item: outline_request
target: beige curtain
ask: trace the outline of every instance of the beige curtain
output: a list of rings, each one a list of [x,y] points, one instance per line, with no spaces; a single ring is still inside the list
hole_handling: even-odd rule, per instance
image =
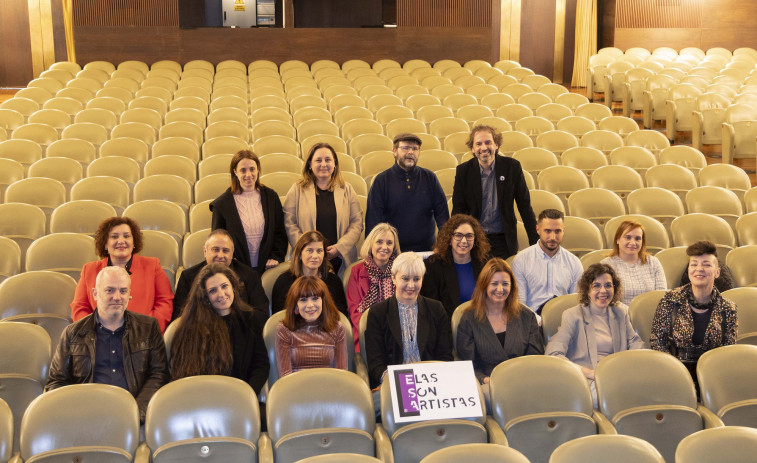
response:
[[[65,34],[67,55],[68,55],[68,61],[75,62],[76,60],[73,27],[73,0],[61,0],[63,8]]]
[[[574,87],[587,87],[587,70],[590,57],[597,52],[597,0],[577,0],[576,12],[575,47],[572,80],[571,85]]]

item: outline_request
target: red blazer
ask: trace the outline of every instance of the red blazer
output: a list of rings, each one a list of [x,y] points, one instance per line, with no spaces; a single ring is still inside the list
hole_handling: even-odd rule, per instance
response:
[[[159,258],[145,257],[134,254],[130,268],[131,276],[131,299],[128,305],[129,310],[156,318],[163,333],[171,319],[172,312],[173,292],[169,281],[160,264]],[[107,266],[108,258],[87,263],[83,267],[71,305],[73,322],[78,321],[94,311],[96,304],[92,291],[95,285],[96,277],[100,270]]]

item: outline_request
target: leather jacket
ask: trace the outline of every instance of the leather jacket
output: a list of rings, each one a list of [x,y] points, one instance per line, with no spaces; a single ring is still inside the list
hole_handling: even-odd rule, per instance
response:
[[[153,394],[170,379],[166,351],[164,343],[157,320],[151,316],[125,311],[125,330],[123,336],[123,364],[129,392],[135,397],[140,411],[140,419],[143,423],[147,405]],[[68,326],[62,335],[52,360],[45,391],[72,384],[92,383],[93,379],[97,335],[95,324],[97,310],[95,312]]]

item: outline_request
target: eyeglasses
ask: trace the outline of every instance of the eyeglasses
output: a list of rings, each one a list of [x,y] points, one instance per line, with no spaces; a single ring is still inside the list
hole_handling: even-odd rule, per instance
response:
[[[399,146],[398,149],[402,151],[407,153],[410,152],[419,152],[420,148],[421,147],[415,146]]]
[[[603,285],[599,283],[592,283],[591,288],[593,290],[598,291],[602,289],[603,288],[609,290],[613,289],[614,286],[613,283],[606,283]]]
[[[469,234],[455,233],[453,235],[453,239],[457,242],[459,242],[466,238],[466,241],[470,243],[471,242],[475,239],[475,235],[473,234]]]

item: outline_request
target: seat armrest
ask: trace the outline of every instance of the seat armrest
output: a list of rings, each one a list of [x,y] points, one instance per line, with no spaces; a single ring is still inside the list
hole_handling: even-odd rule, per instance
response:
[[[592,417],[597,425],[597,429],[599,434],[618,434],[616,430],[609,419],[604,415],[595,409],[592,414]]]
[[[134,463],[149,463],[151,460],[151,451],[147,445],[146,442],[142,442],[137,449],[135,456]]]
[[[20,456],[20,454],[16,454],[7,462],[10,463],[23,463],[23,459]]]
[[[722,155],[721,162],[725,164],[732,164],[735,150],[735,128],[729,122],[723,122],[721,127],[722,135],[721,147]]]
[[[677,103],[673,100],[669,99],[665,101],[666,107],[666,134],[668,139],[672,144],[675,140],[676,128],[676,119],[677,121],[676,113]]]
[[[259,463],[273,463],[274,461],[272,446],[272,441],[267,433],[261,433],[261,434],[258,440],[258,459]]]
[[[645,90],[642,94],[642,125],[644,129],[651,129],[653,123],[652,119],[653,103],[653,96],[649,90]]]
[[[503,430],[492,416],[487,416],[485,423],[490,443],[506,446],[508,446],[507,438]]]
[[[367,368],[363,357],[358,353],[356,353],[353,360],[355,369],[355,373],[368,385],[370,384]]]
[[[703,143],[702,142],[702,133],[704,122],[704,118],[703,114],[699,111],[693,111],[692,114],[692,146],[697,149],[701,151]]]
[[[698,403],[697,410],[702,418],[704,423],[705,429],[720,427],[725,426],[722,420],[713,412],[707,408]]]
[[[377,424],[374,433],[374,438],[376,445],[376,457],[384,463],[394,463],[393,451],[390,438],[381,424]]]

